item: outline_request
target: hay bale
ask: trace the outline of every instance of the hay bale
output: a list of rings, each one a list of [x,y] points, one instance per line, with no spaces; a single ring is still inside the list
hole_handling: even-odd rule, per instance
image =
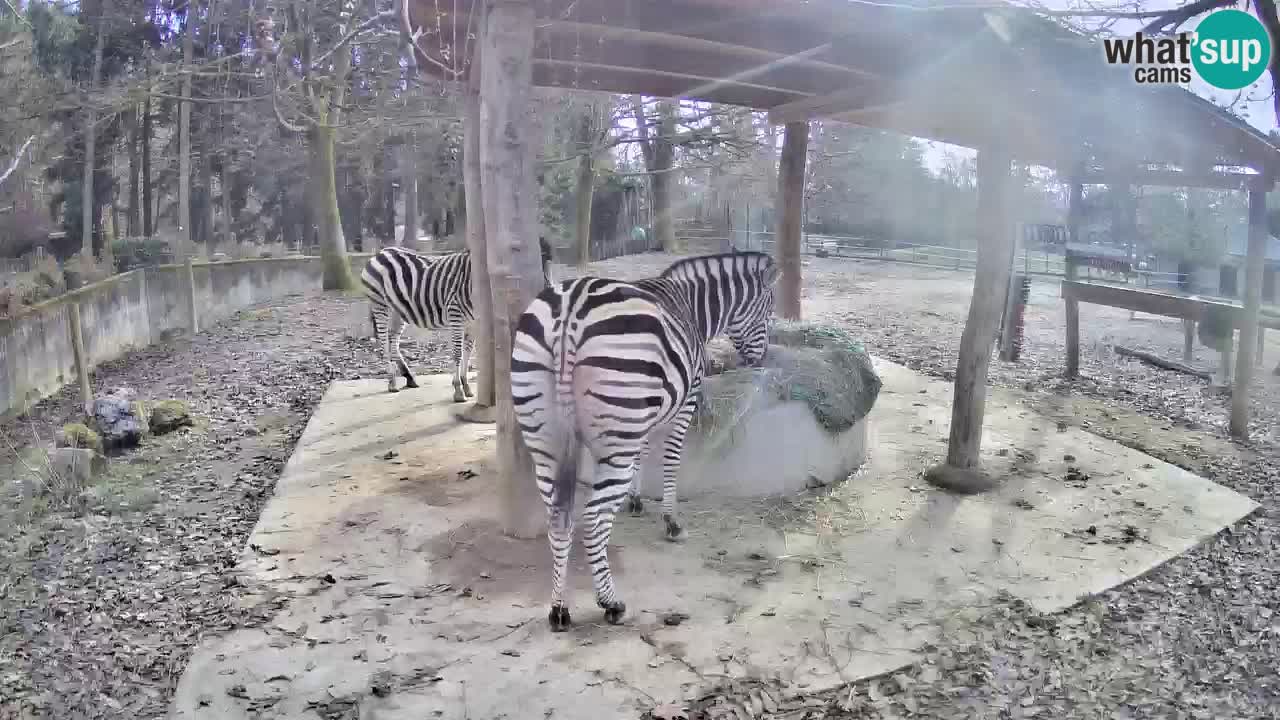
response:
[[[732,367],[705,379],[696,424],[701,431],[714,435],[729,431],[760,403],[800,401],[809,407],[819,425],[834,435],[851,428],[871,411],[882,384],[863,346],[842,330],[827,326],[798,323],[779,323],[770,333],[770,347],[762,366],[745,368]],[[727,358],[719,363],[732,365]]]

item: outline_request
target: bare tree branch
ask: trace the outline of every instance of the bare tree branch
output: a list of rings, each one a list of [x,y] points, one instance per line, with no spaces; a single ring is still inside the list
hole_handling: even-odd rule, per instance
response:
[[[25,142],[15,155],[11,163],[4,173],[0,175],[0,184],[7,180],[16,170],[20,164],[22,157],[31,143],[35,140],[36,135],[32,134]]]
[[[35,30],[34,29],[30,22],[22,15],[10,0],[3,0],[4,3],[17,19],[29,29]]]
[[[1197,0],[1189,4],[1175,9],[1164,11],[1153,19],[1141,30],[1145,33],[1161,33],[1166,31],[1173,32],[1185,22],[1198,15],[1213,9],[1235,5],[1237,0]]]
[[[319,69],[325,61],[335,53],[345,48],[356,36],[380,23],[395,19],[398,15],[397,11],[393,9],[380,12],[363,22],[347,34],[333,47],[323,53],[311,63],[312,69]]]

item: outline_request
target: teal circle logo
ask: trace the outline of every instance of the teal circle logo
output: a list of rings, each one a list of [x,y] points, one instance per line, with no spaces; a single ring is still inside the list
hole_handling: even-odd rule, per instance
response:
[[[1257,81],[1266,70],[1271,59],[1272,43],[1266,28],[1254,15],[1240,10],[1224,9],[1209,14],[1201,21],[1196,29],[1193,42],[1192,62],[1199,76],[1211,86],[1225,90],[1239,90]]]

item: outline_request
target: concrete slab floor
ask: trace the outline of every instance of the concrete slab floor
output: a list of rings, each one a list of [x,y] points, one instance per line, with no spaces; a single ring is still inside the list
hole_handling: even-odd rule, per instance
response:
[[[831,492],[777,499],[694,500],[682,506],[690,538],[682,546],[664,542],[658,516],[621,517],[614,530],[613,568],[629,613],[623,626],[604,625],[578,546],[572,566],[572,632],[554,635],[546,628],[550,554],[544,541],[503,538],[493,520],[499,488],[492,467],[493,427],[456,423],[448,377],[425,377],[422,389],[388,395],[381,379],[333,383],[310,421],[241,559],[245,583],[276,612],[267,625],[209,639],[196,651],[180,682],[172,717],[195,719],[354,717],[388,720],[435,718],[633,718],[656,703],[680,700],[720,674],[773,677],[797,691],[823,689],[910,663],[923,642],[963,638],[970,609],[1003,588],[1047,613],[1137,576],[1253,511],[1255,502],[1194,475],[1081,430],[1055,425],[993,390],[988,400],[984,453],[989,466],[1008,477],[1000,489],[980,497],[952,497],[927,486],[919,474],[944,456],[952,386],[877,359],[884,386],[872,416],[869,463]],[[689,616],[676,626],[663,623],[670,612]]]

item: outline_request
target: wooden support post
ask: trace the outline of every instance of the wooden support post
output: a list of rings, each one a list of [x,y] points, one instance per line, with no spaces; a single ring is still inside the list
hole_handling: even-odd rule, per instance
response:
[[[977,158],[979,243],[973,294],[965,327],[962,335],[956,372],[949,442],[946,463],[929,470],[925,476],[931,483],[954,491],[974,492],[990,489],[995,481],[980,470],[981,437],[984,418],[987,372],[1002,307],[1011,269],[1009,260],[1014,234],[1007,216],[1011,157],[1002,147],[988,147],[980,150]]]
[[[510,378],[512,343],[517,320],[544,285],[536,221],[537,194],[534,179],[529,117],[531,112],[532,68],[535,15],[531,0],[495,0],[488,5],[480,47],[483,58],[479,98],[481,182],[487,255],[493,305],[495,420],[497,424],[498,466],[503,485],[502,526],[507,535],[532,539],[545,528],[546,515],[534,478],[533,466],[514,417]]]
[[[68,314],[68,327],[76,369],[80,394],[85,415],[92,416],[93,394],[89,376],[89,361],[84,344],[80,299],[78,295],[67,304]],[[79,289],[82,284],[79,272],[65,274],[68,293]]]
[[[777,259],[781,273],[780,289],[777,310],[781,317],[798,321],[801,316],[801,291],[802,285],[801,244],[804,210],[804,187],[809,127],[806,122],[786,123],[778,173],[778,202],[780,207],[778,228]]]
[[[481,169],[481,139],[479,87],[481,58],[478,49],[471,59],[470,82],[465,90],[463,174],[466,209],[466,242],[471,258],[471,290],[476,318],[472,328],[474,334],[477,375],[474,403],[464,414],[464,419],[492,423],[495,404],[494,374],[493,296],[488,262]]]
[[[1069,378],[1079,377],[1079,302],[1074,299],[1066,299],[1066,359],[1065,376]],[[1073,181],[1070,186],[1070,194],[1067,225],[1068,231],[1068,244],[1076,244],[1079,239],[1079,228],[1083,205],[1083,184]],[[1078,265],[1068,246],[1065,252],[1064,276],[1066,280],[1074,281],[1078,279]]]
[[[1239,325],[1239,348],[1236,354],[1236,370],[1232,385],[1231,410],[1229,424],[1230,435],[1238,439],[1246,439],[1249,414],[1249,393],[1253,375],[1255,355],[1254,348],[1259,336],[1259,312],[1261,304],[1265,249],[1269,235],[1266,213],[1266,187],[1251,187],[1249,194],[1249,208],[1248,243],[1245,264],[1246,269],[1243,299],[1243,316]]]
[[[1257,342],[1257,352],[1255,360],[1255,366],[1262,366],[1264,362],[1265,346],[1265,336],[1266,328],[1260,326],[1258,329]]]
[[[1010,271],[1006,280],[1004,301],[999,328],[999,356],[1002,361],[1013,362],[1015,357],[1014,349],[1016,332],[1013,326],[1013,319],[1016,307],[1019,303],[1021,288],[1016,281],[1019,274],[1015,268],[1018,251],[1022,245],[1019,232],[1014,232],[1008,260]]]
[[[1184,337],[1183,361],[1188,364],[1193,361],[1196,330],[1196,324],[1194,320],[1184,318],[1182,322],[1183,323]]]

